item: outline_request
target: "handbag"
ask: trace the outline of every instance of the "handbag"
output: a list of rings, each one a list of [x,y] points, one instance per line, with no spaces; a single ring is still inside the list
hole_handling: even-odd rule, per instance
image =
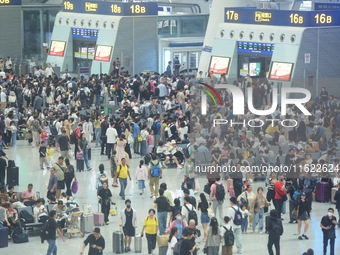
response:
[[[72,184],[71,190],[73,194],[76,194],[78,190],[78,182],[75,178]]]
[[[144,140],[143,139],[142,135],[139,135],[137,139],[139,143],[140,142]]]
[[[287,198],[288,200],[287,194],[283,194],[285,195],[281,196],[281,198],[283,202],[287,201]]]
[[[117,207],[116,206],[112,208],[111,208],[109,212],[110,215],[112,216],[116,216],[117,214]]]
[[[84,157],[83,152],[77,152],[76,155],[77,160],[84,160]]]
[[[291,214],[291,218],[293,219],[297,219],[299,210],[299,207],[295,208],[294,208]]]
[[[208,217],[210,218],[215,217],[215,215],[213,210],[210,205],[207,210],[208,212]]]
[[[158,246],[159,248],[164,247],[168,247],[169,234],[168,236],[168,234],[165,234],[157,236],[157,240]]]

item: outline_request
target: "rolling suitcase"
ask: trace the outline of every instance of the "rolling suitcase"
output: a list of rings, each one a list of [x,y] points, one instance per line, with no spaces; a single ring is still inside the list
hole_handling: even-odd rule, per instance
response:
[[[168,247],[159,247],[159,255],[166,255],[167,253]]]
[[[92,232],[94,228],[94,216],[92,215],[86,215],[86,214],[81,217],[81,222],[80,229],[81,227],[81,232],[86,233],[92,233]]]
[[[13,160],[8,160],[8,168],[16,167],[15,166],[15,161]]]
[[[319,182],[316,184],[315,195],[315,200],[318,202],[328,202],[330,197],[329,190],[329,183],[327,182]]]
[[[84,171],[84,160],[78,160],[77,158],[77,171]]]
[[[99,211],[99,202],[98,204],[98,212],[94,213],[93,212],[94,221],[94,225],[97,226],[103,226],[104,224],[104,214]]]
[[[0,229],[0,248],[7,247],[8,247],[8,229],[7,227],[3,227],[1,228]]]
[[[331,203],[333,204],[337,203],[336,202],[334,199],[335,194],[338,189],[338,188],[333,187],[331,193]]]
[[[88,148],[88,159],[91,160],[91,148]]]
[[[7,170],[7,185],[10,186],[18,186],[19,184],[19,167],[15,167],[15,166],[13,167],[8,167]]]
[[[134,239],[134,245],[135,253],[142,253],[142,237],[140,235],[136,235]]]
[[[113,253],[117,254],[121,254],[124,253],[124,241],[123,233],[120,231],[114,231],[112,237],[112,243]]]
[[[267,215],[265,218],[265,233],[268,233],[268,223],[270,218],[271,217]]]

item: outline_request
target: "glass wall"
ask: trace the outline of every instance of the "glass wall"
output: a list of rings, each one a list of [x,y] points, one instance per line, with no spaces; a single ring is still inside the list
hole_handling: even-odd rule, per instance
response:
[[[52,35],[55,19],[57,14],[60,10],[60,7],[52,7],[44,8],[38,6],[34,8],[23,8],[23,57],[32,59],[33,58],[37,58],[37,60],[43,60],[46,58],[48,45],[50,43],[50,39]]]
[[[204,37],[205,35],[207,25],[208,21],[208,15],[194,15],[186,16],[163,16],[159,17],[158,22],[158,33],[159,37],[163,38],[168,37],[187,37],[185,36],[194,37]]]

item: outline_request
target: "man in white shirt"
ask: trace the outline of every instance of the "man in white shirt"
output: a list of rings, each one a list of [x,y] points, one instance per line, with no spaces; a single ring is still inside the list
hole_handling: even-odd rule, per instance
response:
[[[48,77],[52,76],[54,72],[53,68],[52,68],[51,64],[48,64],[48,65],[45,70],[45,76]]]
[[[112,158],[111,157],[111,154],[112,150],[116,148],[116,143],[118,134],[116,129],[115,128],[115,124],[116,123],[112,122],[110,127],[106,130],[107,144],[106,153],[107,151],[108,159]]]
[[[190,197],[184,197],[184,206],[182,206],[181,215],[182,213],[182,219],[187,221],[188,223],[189,221],[189,217],[188,219],[189,212],[193,210],[196,211],[193,205],[191,204],[190,203],[191,200]]]
[[[227,211],[227,215],[232,223],[232,227],[234,232],[235,241],[238,252],[236,253],[241,254],[242,252],[242,242],[241,235],[242,237],[241,227],[241,223],[240,225],[236,225],[234,219],[239,215],[238,212],[239,210],[241,213],[241,209],[238,206],[236,197],[231,197],[230,200],[230,206]],[[240,214],[241,216],[239,217],[242,217],[242,213]]]
[[[54,122],[53,124],[55,127],[58,133],[57,134],[55,137],[56,147],[56,151],[58,151],[59,145],[59,139],[62,134],[62,124],[60,120],[60,117],[57,117],[57,118]]]
[[[170,101],[168,96],[166,96],[164,102],[163,101],[164,105],[165,111],[171,110],[172,106],[171,108],[171,101]]]
[[[7,102],[7,96],[5,92],[6,90],[7,89],[3,88],[2,87],[0,96],[1,98],[1,102]]]

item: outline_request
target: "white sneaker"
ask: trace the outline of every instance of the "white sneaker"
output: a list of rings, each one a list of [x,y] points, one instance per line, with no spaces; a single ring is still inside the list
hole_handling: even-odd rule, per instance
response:
[[[259,234],[262,235],[263,233],[263,231],[260,231]]]

